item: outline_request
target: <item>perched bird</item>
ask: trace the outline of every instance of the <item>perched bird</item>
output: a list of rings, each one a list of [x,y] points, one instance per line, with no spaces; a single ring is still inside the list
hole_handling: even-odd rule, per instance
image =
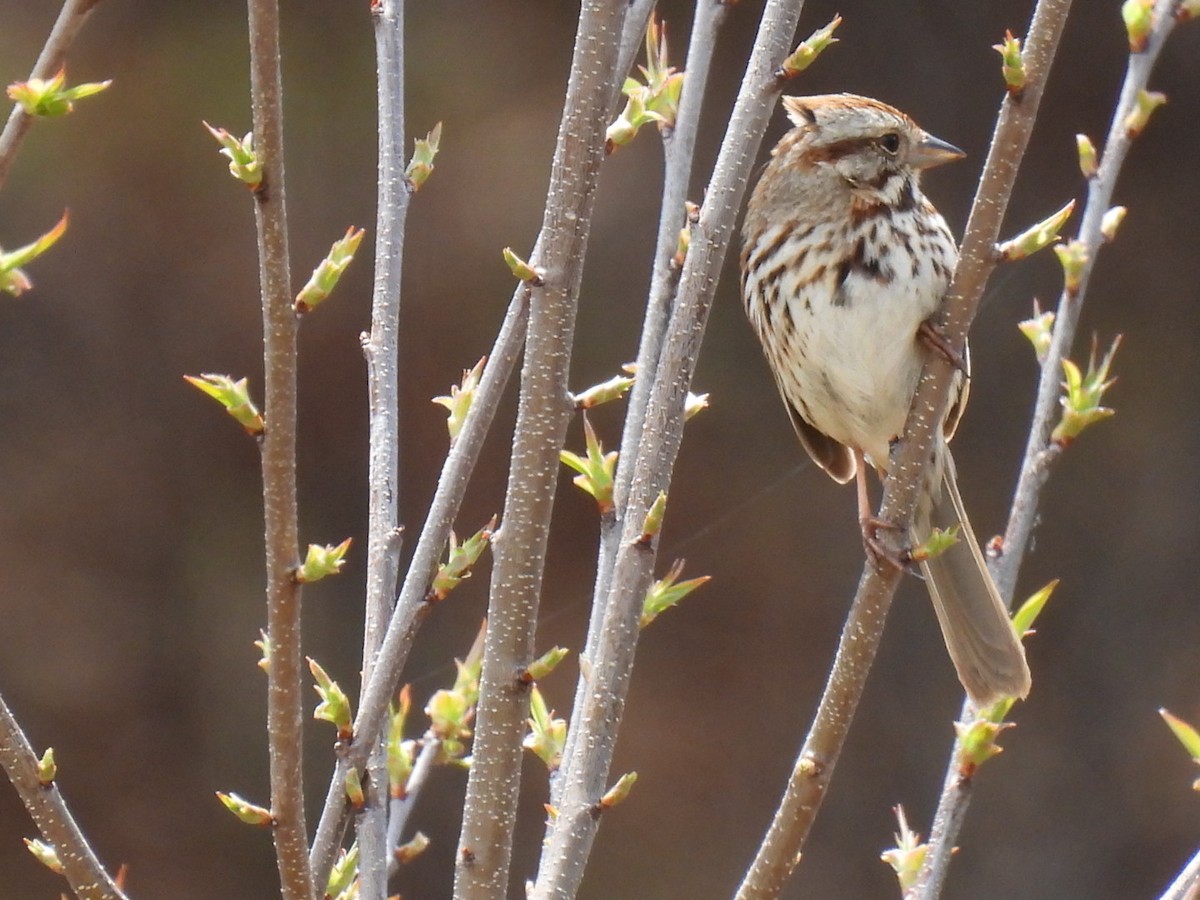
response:
[[[968,385],[967,366],[931,324],[957,263],[957,246],[943,218],[919,189],[922,170],[963,157],[961,150],[924,132],[911,118],[878,100],[848,94],[783,98],[783,105],[794,127],[781,138],[749,202],[744,222],[741,270],[743,300],[801,443],[816,463],[841,484],[857,477],[860,521],[868,551],[882,553],[867,496],[865,462],[885,473],[890,444],[902,431],[929,346],[958,362],[953,398],[936,444],[910,537],[914,546],[925,542],[933,528],[958,527],[958,543],[921,565],[951,659],[970,698],[977,706],[1029,692],[1030,676],[1024,652],[987,568],[963,508],[948,443],[965,406]]]

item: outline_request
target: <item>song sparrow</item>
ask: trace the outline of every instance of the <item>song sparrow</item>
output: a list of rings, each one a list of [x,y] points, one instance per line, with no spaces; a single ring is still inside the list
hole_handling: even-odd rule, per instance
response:
[[[901,433],[922,366],[926,343],[956,357],[927,321],[936,312],[957,262],[956,244],[943,218],[919,191],[921,170],[962,157],[962,151],[924,132],[908,116],[875,99],[845,94],[782,99],[794,127],[780,140],[749,202],[744,222],[741,261],[743,299],[801,443],[814,460],[840,484],[858,478],[859,514],[868,548],[877,547],[865,481],[865,461],[886,472],[890,442]],[[953,402],[942,427],[909,540],[922,544],[933,527],[959,526],[957,545],[921,565],[952,662],[972,701],[981,706],[1005,696],[1026,696],[1031,681],[1023,650],[988,571],[962,506],[948,444],[967,400],[966,366],[960,358]]]

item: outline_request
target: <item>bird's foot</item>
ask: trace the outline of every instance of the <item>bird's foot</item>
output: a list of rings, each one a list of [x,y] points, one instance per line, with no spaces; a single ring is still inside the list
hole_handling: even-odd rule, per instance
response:
[[[951,365],[966,375],[970,374],[967,364],[963,356],[949,342],[940,326],[931,320],[925,320],[919,327],[917,333],[918,338],[928,347],[948,361]]]
[[[911,560],[907,550],[895,551],[880,540],[879,533],[883,531],[893,531],[899,529],[894,523],[874,516],[867,516],[859,519],[865,550],[877,567],[889,566],[901,572],[908,571]]]

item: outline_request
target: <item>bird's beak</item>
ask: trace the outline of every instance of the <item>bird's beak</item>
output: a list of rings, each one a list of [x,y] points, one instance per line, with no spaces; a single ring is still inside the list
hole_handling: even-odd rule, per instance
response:
[[[914,146],[909,160],[912,167],[919,170],[929,168],[960,159],[966,155],[961,149],[947,142],[941,140],[929,134],[925,134],[919,143]]]

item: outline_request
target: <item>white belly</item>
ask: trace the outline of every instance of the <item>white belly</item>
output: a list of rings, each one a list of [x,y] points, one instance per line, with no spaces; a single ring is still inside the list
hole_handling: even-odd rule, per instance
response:
[[[818,430],[848,447],[861,449],[877,465],[886,466],[889,444],[902,430],[925,357],[917,337],[918,327],[936,311],[948,282],[946,267],[934,267],[925,253],[914,267],[911,256],[888,251],[881,258],[872,250],[865,254],[871,265],[857,266],[845,274],[836,267],[821,267],[818,254],[806,254],[801,265],[787,270],[778,280],[778,300],[787,307],[786,315],[778,307],[772,323],[756,321],[755,326],[771,328],[777,339],[771,357],[785,395],[794,408]],[[954,248],[947,231],[942,257],[954,265]],[[898,247],[885,226],[882,237]]]

